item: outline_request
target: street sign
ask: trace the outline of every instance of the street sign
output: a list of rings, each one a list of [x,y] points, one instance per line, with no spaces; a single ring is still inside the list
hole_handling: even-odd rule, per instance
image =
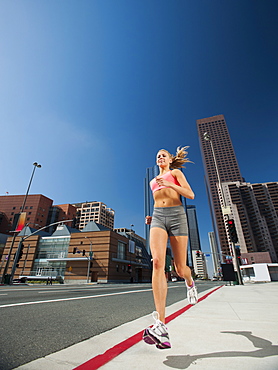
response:
[[[221,207],[222,211],[222,214],[225,215],[230,215],[231,213],[231,208],[228,206],[223,206]]]

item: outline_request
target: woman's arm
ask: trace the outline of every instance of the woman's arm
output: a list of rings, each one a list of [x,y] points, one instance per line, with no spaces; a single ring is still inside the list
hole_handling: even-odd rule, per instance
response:
[[[145,219],[145,224],[150,225],[152,220],[152,217],[150,216],[146,216]]]
[[[176,169],[172,170],[172,175],[176,178],[180,185],[181,186],[176,185],[171,182],[167,181],[162,178],[157,178],[157,183],[161,186],[165,186],[177,191],[177,193],[186,198],[190,199],[194,199],[195,195],[186,179],[184,175],[180,170]]]

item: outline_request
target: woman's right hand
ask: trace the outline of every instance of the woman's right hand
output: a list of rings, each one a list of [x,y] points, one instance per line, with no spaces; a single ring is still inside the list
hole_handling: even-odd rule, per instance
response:
[[[152,220],[152,217],[150,216],[146,216],[145,219],[145,223],[148,225],[150,225]]]

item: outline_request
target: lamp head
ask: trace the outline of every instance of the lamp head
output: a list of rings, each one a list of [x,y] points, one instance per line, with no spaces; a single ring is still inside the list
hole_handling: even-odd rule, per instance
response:
[[[36,167],[41,168],[41,165],[36,162],[35,162],[32,164]]]
[[[210,135],[206,132],[203,134],[204,140],[208,141],[211,141],[211,139]]]

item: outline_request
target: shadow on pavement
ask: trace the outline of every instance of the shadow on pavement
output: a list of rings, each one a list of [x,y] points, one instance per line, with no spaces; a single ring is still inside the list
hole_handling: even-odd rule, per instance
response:
[[[167,356],[165,361],[163,363],[168,366],[173,368],[180,369],[186,369],[192,364],[196,363],[196,361],[200,359],[211,358],[223,358],[244,357],[263,358],[278,355],[278,345],[273,345],[270,341],[253,335],[252,332],[246,331],[223,331],[222,333],[238,335],[244,336],[253,344],[255,348],[260,348],[257,350],[244,352],[242,351],[227,351],[210,353],[195,355],[187,355]]]

